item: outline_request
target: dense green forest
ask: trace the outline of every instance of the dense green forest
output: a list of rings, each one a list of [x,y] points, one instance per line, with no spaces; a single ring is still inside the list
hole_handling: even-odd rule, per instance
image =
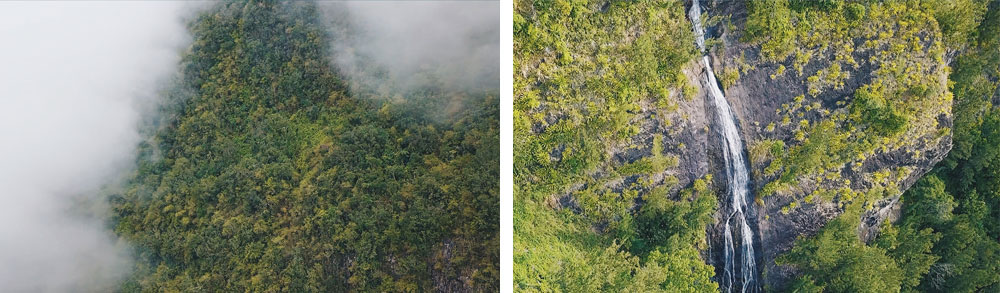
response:
[[[238,291],[282,292],[499,290],[499,114],[496,88],[454,90],[432,82],[384,97],[385,92],[353,87],[329,61],[332,32],[321,23],[315,3],[307,2],[242,1],[217,5],[200,14],[189,26],[195,40],[183,57],[181,77],[161,109],[162,120],[148,127],[148,140],[141,145],[137,168],[120,192],[111,195],[114,230],[134,246],[139,259],[121,291],[165,292]]]

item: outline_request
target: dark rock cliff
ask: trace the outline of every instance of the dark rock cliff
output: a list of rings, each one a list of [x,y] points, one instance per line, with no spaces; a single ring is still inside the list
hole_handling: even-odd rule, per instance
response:
[[[719,25],[709,28],[709,34],[722,42],[709,53],[717,76],[726,68],[750,65],[724,92],[736,116],[745,145],[748,149],[762,141],[781,141],[788,145],[796,145],[794,123],[782,125],[783,116],[778,110],[795,102],[795,98],[808,92],[807,76],[830,65],[833,54],[816,56],[804,67],[805,74],[787,74],[771,76],[782,63],[762,62],[759,58],[760,46],[740,42],[740,31],[748,14],[743,1],[707,1],[709,16],[728,16],[735,30],[731,31]],[[858,236],[867,241],[877,236],[878,226],[887,219],[894,220],[899,210],[899,195],[946,155],[951,147],[951,109],[948,105],[938,113],[928,113],[926,127],[916,127],[905,135],[914,138],[904,142],[890,144],[859,160],[859,166],[842,166],[838,171],[853,190],[865,190],[890,183],[872,174],[885,169],[902,175],[890,184],[896,188],[865,210]],[[775,265],[775,259],[790,248],[797,237],[814,235],[826,222],[843,212],[843,207],[836,202],[814,201],[785,212],[781,210],[793,202],[800,202],[817,183],[805,181],[788,193],[762,197],[755,205],[757,213],[759,263],[763,274],[763,287],[778,290],[795,274],[793,268]],[[679,174],[691,174],[680,178],[696,178],[706,173],[713,173],[721,204],[726,200],[725,179],[720,138],[716,130],[715,111],[705,94],[700,75],[705,73],[699,64],[692,62],[686,72],[699,90],[694,103],[684,104],[678,112],[685,117],[691,117],[681,132],[664,132],[665,136],[689,148],[680,155]],[[878,65],[867,61],[869,52],[859,50],[853,54],[860,61],[858,66],[846,68],[849,76],[842,87],[829,89],[807,100],[814,105],[818,105],[820,109],[803,113],[792,121],[808,120],[812,122],[825,119],[821,112],[846,112],[855,90],[871,81]],[[750,160],[751,190],[755,196],[767,182],[775,179],[761,174],[770,161]],[[712,265],[721,261],[713,253],[721,243],[721,233],[716,225],[709,228],[710,248],[705,254]],[[942,66],[935,69],[943,86],[947,74]],[[719,211],[717,221],[724,215]],[[702,130],[707,126],[714,130]]]

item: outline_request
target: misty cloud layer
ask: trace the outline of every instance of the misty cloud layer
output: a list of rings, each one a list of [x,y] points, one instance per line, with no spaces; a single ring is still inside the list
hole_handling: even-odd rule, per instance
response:
[[[191,14],[191,5],[180,3],[150,2],[1,2],[0,7],[0,164],[0,292],[42,292],[107,291],[125,274],[130,264],[129,251],[105,225],[106,211],[94,206],[97,192],[114,177],[130,167],[139,137],[137,130],[142,110],[156,101],[158,91],[176,70],[180,55],[188,39],[182,16]]]
[[[181,53],[190,40],[185,27],[186,19],[206,5],[175,2],[134,2],[0,2],[0,292],[26,292],[111,291],[131,267],[131,249],[110,231],[106,221],[107,212],[102,205],[101,190],[132,167],[141,121],[145,121],[176,72]],[[393,86],[403,88],[424,82],[428,72],[443,83],[460,89],[499,88],[499,4],[495,2],[351,2],[321,5],[326,21],[349,25],[350,32],[334,43],[335,64],[352,78],[369,82],[392,81]],[[375,74],[368,67],[378,68],[381,73]]]
[[[456,89],[499,88],[500,26],[500,6],[498,1],[354,1],[342,3],[321,3],[320,7],[327,22],[333,24],[333,58],[338,68],[354,80],[368,86],[380,86],[380,83],[391,82],[394,86],[405,88],[424,83],[429,73],[437,80]],[[372,72],[376,66],[381,72]]]

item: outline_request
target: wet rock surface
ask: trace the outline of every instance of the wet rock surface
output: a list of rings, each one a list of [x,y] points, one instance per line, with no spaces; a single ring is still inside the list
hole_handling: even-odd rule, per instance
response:
[[[742,73],[732,86],[723,89],[731,106],[747,148],[762,140],[779,140],[794,146],[794,128],[779,126],[770,132],[765,129],[770,123],[781,124],[782,116],[777,110],[808,91],[807,77],[818,70],[828,67],[834,56],[815,56],[804,68],[800,76],[786,61],[787,73],[771,78],[780,63],[762,63],[758,58],[760,47],[740,42],[739,28],[743,27],[747,16],[745,4],[741,1],[704,1],[711,16],[728,16],[737,31],[731,32],[710,28],[708,32],[723,42],[709,53],[717,74],[724,68],[737,66],[735,60],[742,59],[754,68]],[[785,214],[781,210],[792,202],[801,199],[802,195],[764,197],[762,207],[758,202],[756,215],[760,239],[756,240],[760,263],[763,272],[762,285],[769,290],[781,290],[795,274],[794,268],[774,265],[774,260],[792,247],[796,238],[813,236],[823,225],[844,211],[837,204],[819,201],[803,204]],[[868,173],[879,170],[905,168],[911,172],[897,183],[898,192],[876,202],[872,208],[863,213],[859,236],[867,242],[878,235],[878,227],[886,220],[894,220],[899,214],[899,196],[947,154],[951,147],[950,134],[937,140],[932,130],[913,143],[885,151],[880,151],[865,160],[860,170],[842,169],[841,175],[852,182],[852,188],[864,189],[876,184]],[[848,100],[857,88],[872,81],[875,65],[869,64],[863,52],[857,52],[855,56],[860,66],[844,68],[850,76],[841,88],[830,88],[808,100],[819,102],[822,109],[833,111],[846,108],[849,103],[837,103]],[[681,156],[680,165],[690,167],[696,164],[690,160],[707,158],[711,168],[690,168],[694,171],[704,170],[713,174],[718,187],[724,188],[725,172],[722,164],[720,136],[713,130],[696,137],[684,137],[685,143],[702,145],[709,152],[697,158]],[[722,243],[720,225],[715,225],[708,230],[711,248],[706,253],[710,263],[718,267],[720,253],[717,247]],[[697,98],[706,101],[699,114],[708,114],[710,126],[715,128],[713,110],[700,90]],[[950,109],[947,115],[939,115],[937,130],[951,126]],[[752,176],[750,188],[755,195],[767,181]],[[770,162],[756,163],[751,161],[749,166],[755,175],[760,173]],[[814,110],[799,118],[813,121],[822,118]],[[717,213],[717,223],[722,221],[725,215]],[[809,185],[813,182],[803,182],[799,185]],[[693,70],[688,74],[701,74]],[[718,194],[724,194],[725,190],[719,190]],[[695,82],[701,90],[703,85]]]

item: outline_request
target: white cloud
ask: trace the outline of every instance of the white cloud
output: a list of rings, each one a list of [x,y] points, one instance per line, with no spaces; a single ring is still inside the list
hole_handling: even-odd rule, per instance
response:
[[[128,253],[100,218],[86,216],[91,207],[79,206],[94,197],[103,184],[130,165],[134,156],[134,147],[140,138],[137,131],[142,107],[156,101],[157,91],[174,72],[188,38],[182,17],[191,13],[190,5],[170,2],[44,2],[0,2],[0,291],[57,292],[106,289],[115,284],[130,265]]]
[[[338,67],[353,78],[374,79],[370,72],[359,72],[358,67],[368,65],[357,63],[359,59],[367,59],[386,71],[391,79],[403,87],[422,83],[422,79],[414,79],[415,75],[429,71],[435,72],[437,78],[451,86],[467,89],[473,87],[499,88],[500,45],[500,6],[498,1],[350,1],[343,3],[322,3],[320,7],[326,22],[336,22],[333,42],[334,60]],[[352,28],[348,34],[336,31],[338,26]],[[377,83],[387,81],[380,79],[368,83]]]

